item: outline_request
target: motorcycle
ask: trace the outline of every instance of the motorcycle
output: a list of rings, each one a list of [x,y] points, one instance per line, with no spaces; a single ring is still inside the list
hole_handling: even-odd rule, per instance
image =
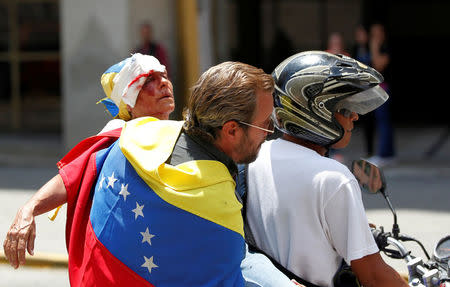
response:
[[[435,247],[431,257],[420,241],[413,237],[405,234],[401,234],[399,226],[397,222],[397,215],[386,191],[386,183],[385,178],[381,169],[363,158],[352,162],[351,169],[358,181],[362,191],[372,194],[380,193],[384,198],[393,215],[393,226],[391,231],[385,231],[383,226],[376,228],[371,227],[372,233],[380,251],[390,258],[405,260],[408,270],[408,280],[409,286],[414,286],[419,287],[423,286],[430,287],[450,287],[450,235],[446,236],[439,240]],[[426,258],[425,260],[418,256],[412,255],[402,242],[409,242],[407,241],[418,243]]]

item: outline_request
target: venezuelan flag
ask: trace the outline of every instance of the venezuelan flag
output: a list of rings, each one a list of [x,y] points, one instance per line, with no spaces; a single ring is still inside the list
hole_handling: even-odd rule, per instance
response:
[[[111,99],[111,95],[114,87],[114,79],[124,66],[131,61],[131,57],[125,59],[109,68],[102,74],[101,79],[101,83],[104,91],[107,97],[104,98],[97,103],[103,103],[108,112],[109,112],[113,118],[119,114],[119,106]]]
[[[175,166],[165,163],[171,154],[182,127],[183,122],[167,121],[159,121],[153,118],[141,118],[127,123],[123,129],[120,139],[108,148],[98,151],[95,155],[96,182],[92,186],[93,197],[88,222],[81,227],[83,243],[74,257],[76,262],[70,265],[71,255],[69,251],[69,272],[72,286],[244,286],[240,265],[244,252],[243,221],[240,213],[241,207],[234,194],[235,184],[226,167],[221,162],[203,160],[191,161]]]

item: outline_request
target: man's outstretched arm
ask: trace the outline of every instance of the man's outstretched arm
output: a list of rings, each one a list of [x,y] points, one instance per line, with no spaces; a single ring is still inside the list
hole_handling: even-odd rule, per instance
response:
[[[5,256],[12,266],[15,268],[25,264],[25,250],[27,250],[30,255],[34,255],[34,245],[36,234],[35,216],[37,216],[49,211],[67,202],[67,192],[61,176],[59,174],[55,176],[44,185],[19,209],[13,222],[7,233],[6,237],[3,244]]]

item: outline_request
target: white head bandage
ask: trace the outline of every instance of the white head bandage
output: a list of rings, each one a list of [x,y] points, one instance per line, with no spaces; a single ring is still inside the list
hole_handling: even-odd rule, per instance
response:
[[[164,65],[161,65],[159,61],[153,56],[137,53],[132,55],[131,59],[126,64],[114,78],[114,86],[110,97],[118,107],[121,101],[130,106],[134,107],[138,95],[148,76],[154,72],[164,72],[166,69]]]

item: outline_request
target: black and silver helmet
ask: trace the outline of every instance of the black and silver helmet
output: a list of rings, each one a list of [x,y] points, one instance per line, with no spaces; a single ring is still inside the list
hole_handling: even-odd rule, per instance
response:
[[[324,146],[329,146],[343,137],[343,129],[332,114],[340,109],[347,109],[362,115],[377,108],[388,99],[388,95],[379,85],[383,80],[382,75],[374,69],[363,64],[349,57],[341,55],[336,55],[321,51],[309,51],[296,54],[288,58],[278,65],[272,73],[275,83],[273,120],[277,129],[287,134]]]

